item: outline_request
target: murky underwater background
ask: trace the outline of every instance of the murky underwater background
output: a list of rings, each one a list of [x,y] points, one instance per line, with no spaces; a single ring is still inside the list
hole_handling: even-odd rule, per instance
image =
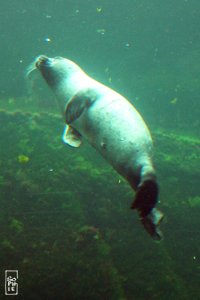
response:
[[[199,57],[200,39],[200,5],[198,0],[141,0],[80,0],[18,1],[9,0],[1,2],[0,35],[1,40],[0,57],[0,167],[0,299],[6,298],[4,287],[4,270],[18,270],[19,299],[70,299],[90,300],[107,299],[111,300],[172,299],[200,299],[199,287],[200,281],[200,191],[199,183],[200,149],[199,129],[200,91],[200,61]],[[29,83],[25,78],[26,67],[40,54],[46,54],[50,56],[62,56],[72,59],[93,77],[126,96],[140,112],[151,130],[154,141],[154,158],[160,185],[160,205],[166,216],[162,228],[165,238],[161,243],[154,243],[140,225],[136,214],[129,209],[134,195],[128,184],[85,142],[78,150],[63,145],[61,138],[64,125],[53,96],[37,72]]]

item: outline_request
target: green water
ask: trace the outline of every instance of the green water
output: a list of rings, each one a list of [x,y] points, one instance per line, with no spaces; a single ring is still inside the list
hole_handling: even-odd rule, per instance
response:
[[[200,194],[199,180],[200,150],[199,128],[200,92],[199,83],[200,77],[199,46],[200,6],[199,1],[191,0],[164,1],[160,0],[123,0],[82,0],[16,1],[9,0],[1,2],[0,35],[1,39],[0,60],[1,69],[0,80],[0,224],[0,299],[6,299],[4,287],[4,270],[18,270],[19,299],[91,300],[106,299],[110,300],[177,299],[199,299],[200,265],[200,240],[199,236]],[[135,213],[129,209],[134,195],[128,184],[85,142],[79,149],[73,149],[63,144],[61,138],[64,125],[52,94],[38,74],[29,83],[25,78],[26,67],[40,54],[68,57],[80,65],[88,74],[126,96],[140,112],[151,130],[154,142],[154,159],[160,186],[160,205],[166,216],[162,226],[165,239],[159,244],[152,241],[142,228]]]

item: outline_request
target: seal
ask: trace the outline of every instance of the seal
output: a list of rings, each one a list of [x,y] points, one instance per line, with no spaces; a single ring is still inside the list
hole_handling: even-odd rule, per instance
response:
[[[140,114],[130,102],[124,97],[110,88],[104,85],[90,77],[76,64],[70,60],[60,57],[50,58],[41,54],[35,61],[35,68],[39,69],[43,77],[55,94],[59,105],[64,116],[66,124],[63,135],[63,141],[73,147],[79,147],[84,138],[110,163],[117,172],[127,180],[135,192],[135,198],[130,208],[137,210],[141,221],[144,227],[154,240],[160,240],[162,236],[159,226],[163,218],[163,213],[155,207],[157,203],[159,190],[154,167],[152,161],[152,140],[150,132]]]

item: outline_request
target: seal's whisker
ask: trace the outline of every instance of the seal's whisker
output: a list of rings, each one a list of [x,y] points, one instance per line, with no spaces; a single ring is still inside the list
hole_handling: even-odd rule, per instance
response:
[[[36,70],[36,64],[35,66],[36,61],[35,61],[31,63],[27,68],[25,72],[25,77],[29,77],[31,73],[35,70]]]
[[[37,68],[36,64],[38,60],[41,56],[40,54],[39,56],[37,56],[33,62],[28,66],[25,72],[25,77],[29,77],[32,73],[33,72],[37,69]]]

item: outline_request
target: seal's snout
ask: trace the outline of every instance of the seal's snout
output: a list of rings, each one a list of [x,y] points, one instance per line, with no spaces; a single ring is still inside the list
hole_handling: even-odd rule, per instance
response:
[[[59,72],[60,74],[60,70],[59,65],[57,68],[57,59],[55,58],[51,58],[45,55],[41,55],[37,57],[35,61],[35,68],[39,70],[41,73],[43,77],[49,86],[52,88],[56,87],[59,83],[60,79]]]
[[[51,65],[52,61],[52,59],[44,55],[42,55],[38,57],[35,64],[38,69],[41,69],[39,68],[46,66],[44,67],[49,67]]]
[[[37,57],[36,58],[27,68],[26,73],[25,72],[26,77],[29,77],[33,72],[33,71],[37,69],[42,70],[44,65],[48,65],[50,58],[48,58],[48,57],[44,55],[41,55]]]

